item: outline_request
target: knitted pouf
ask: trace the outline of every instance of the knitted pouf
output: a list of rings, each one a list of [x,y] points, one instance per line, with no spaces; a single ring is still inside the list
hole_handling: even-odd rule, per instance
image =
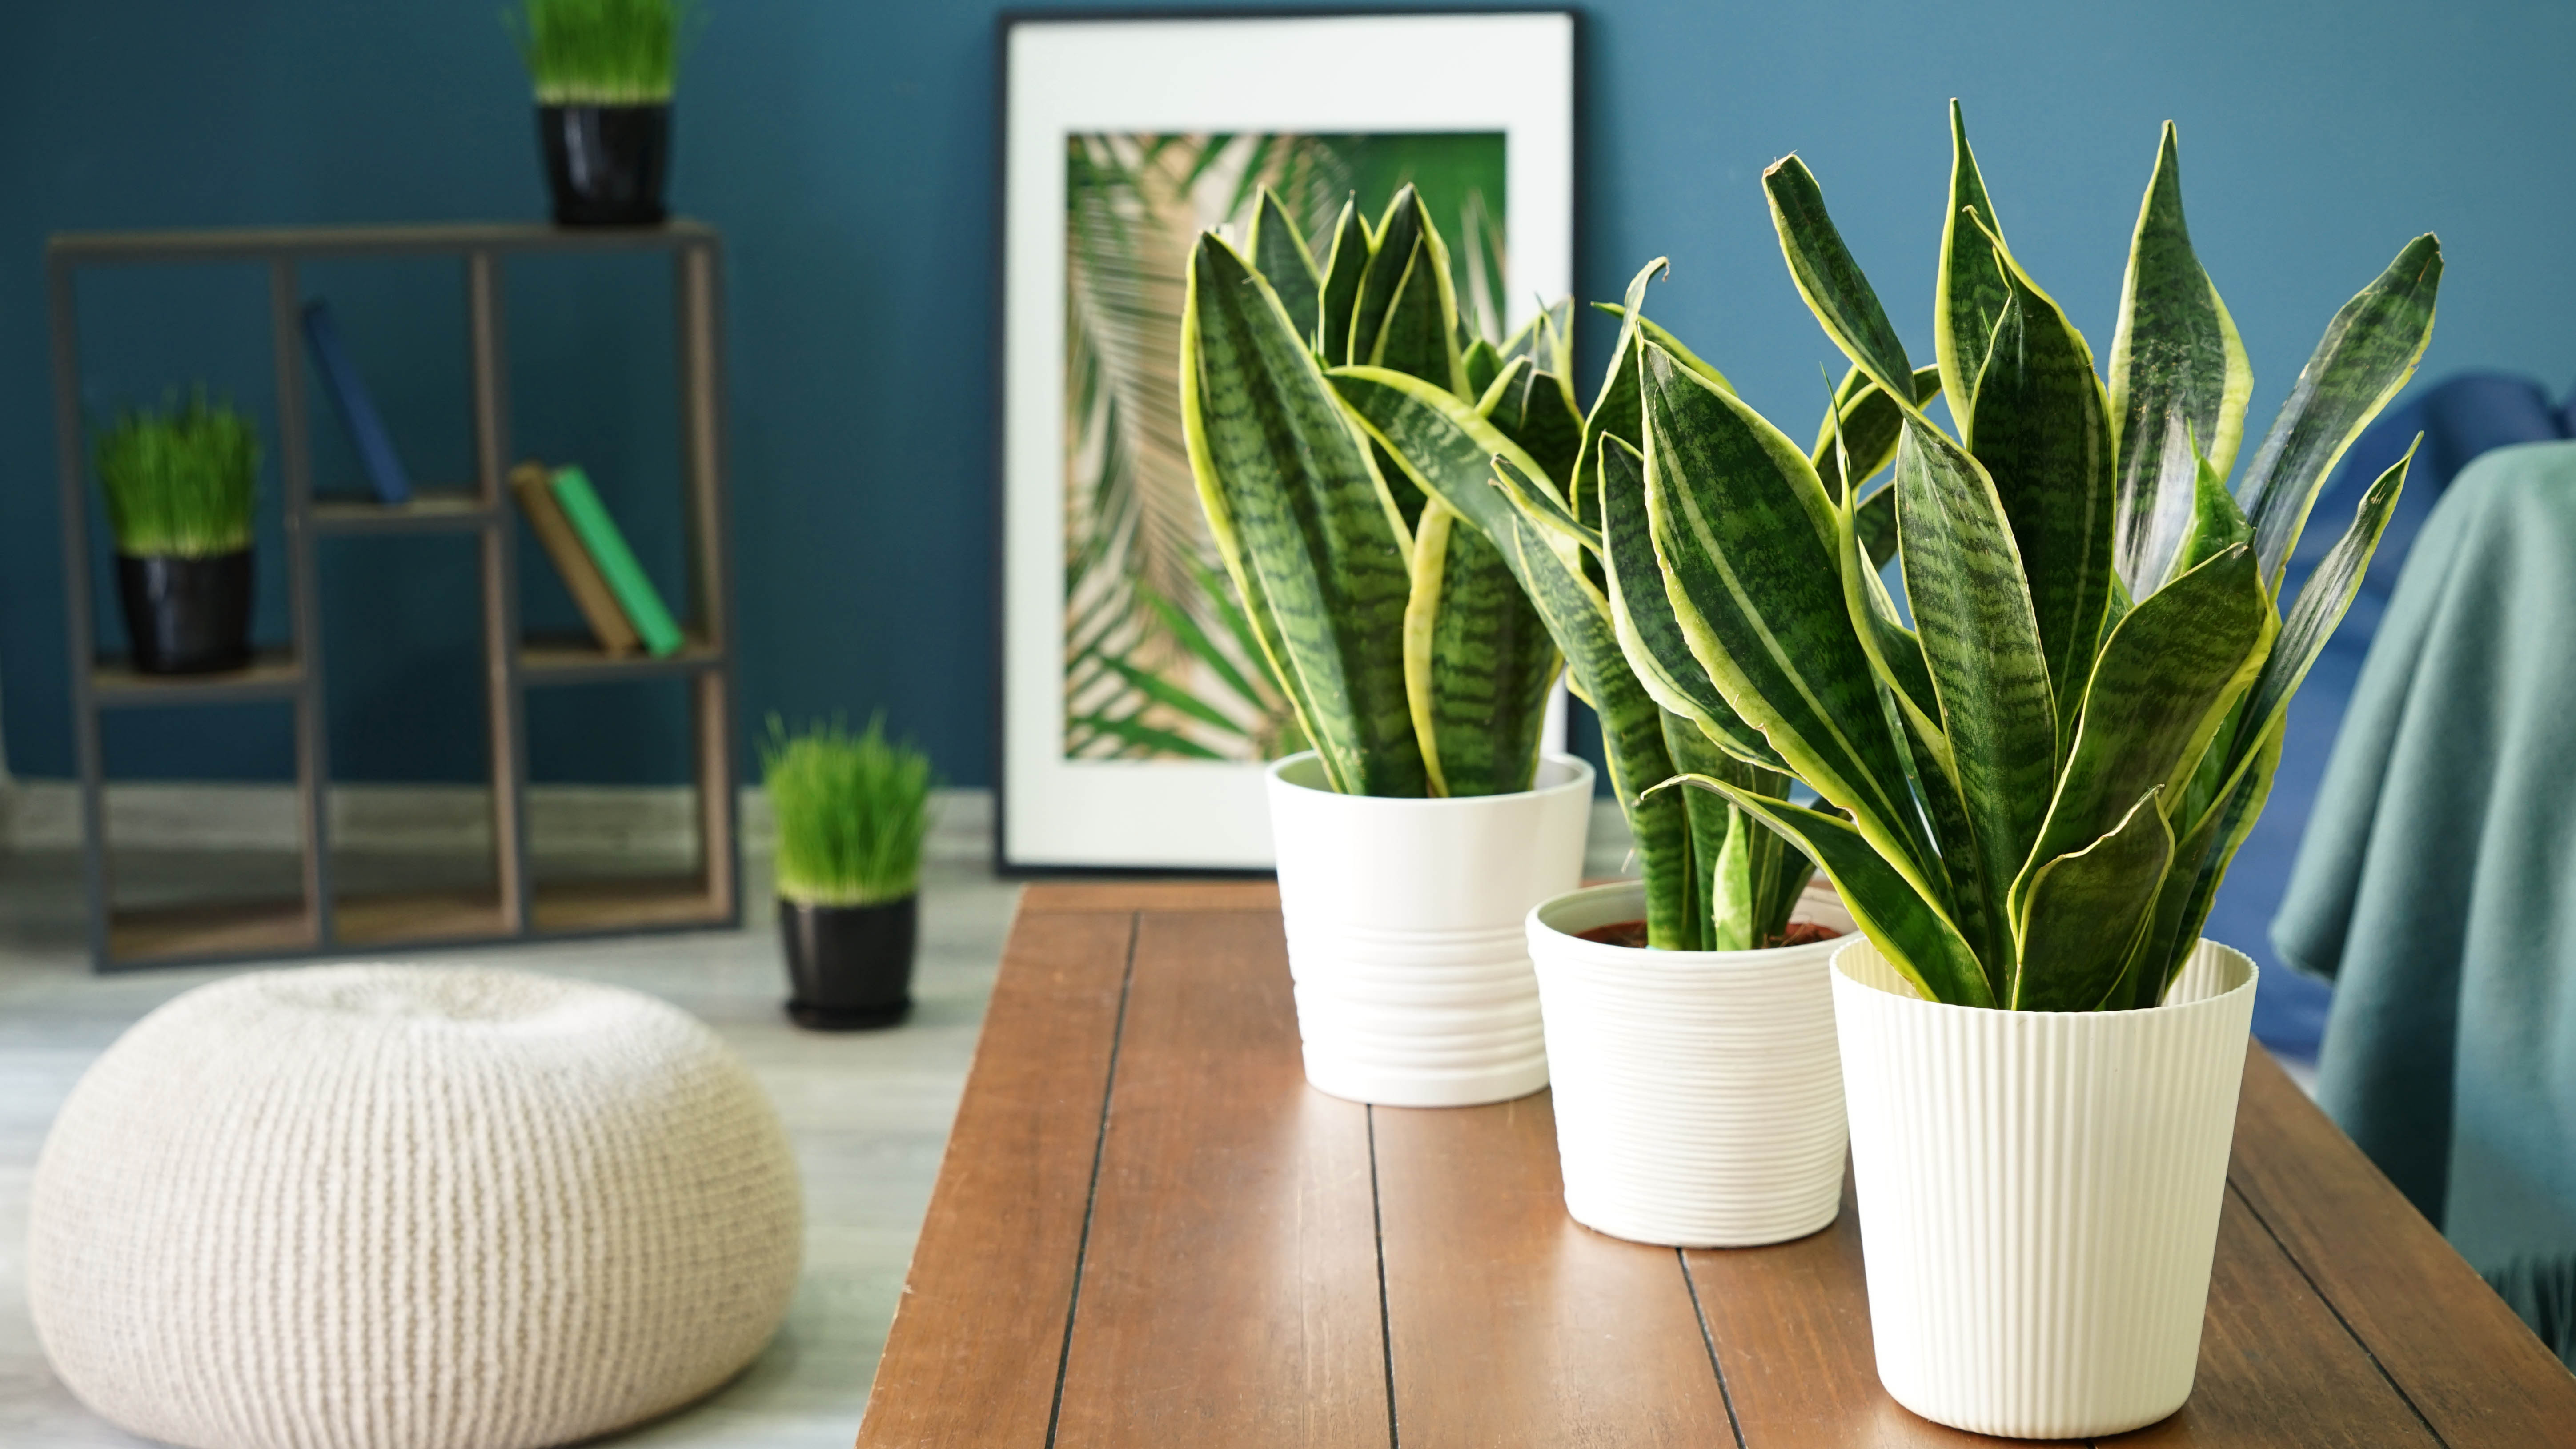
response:
[[[188,992],[137,1023],[92,1066],[66,1102],[41,1153],[32,1189],[28,1281],[35,1328],[58,1376],[95,1412],[134,1433],[200,1449],[515,1449],[576,1441],[657,1415],[705,1394],[751,1361],[781,1324],[799,1269],[802,1209],[796,1168],[778,1115],[737,1057],[706,1027],[669,1005],[624,989],[491,969],[348,966],[245,974]]]

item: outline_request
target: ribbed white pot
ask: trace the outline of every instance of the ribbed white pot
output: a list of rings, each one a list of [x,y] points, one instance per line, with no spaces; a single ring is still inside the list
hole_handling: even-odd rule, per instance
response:
[[[1833,982],[1878,1370],[1887,1392],[1917,1415],[1972,1432],[2027,1438],[2077,1438],[2121,1432],[2163,1419],[2184,1404],[2193,1380],[2258,973],[2242,952],[2203,940],[2160,1007],[2122,1012],[2010,1012],[1922,1001],[1867,941],[1858,941],[1835,954]]]
[[[1730,952],[1657,951],[1586,942],[1575,933],[1644,916],[1644,886],[1626,882],[1575,891],[1541,905],[1528,916],[1529,949],[1537,970],[1566,1203],[1575,1220],[1612,1236],[1664,1246],[1750,1246],[1803,1236],[1829,1225],[1838,1213],[1847,1135],[1828,961],[1843,942]],[[1852,924],[1830,896],[1812,896],[1801,917],[1847,932]]]
[[[1434,800],[1342,795],[1326,788],[1318,759],[1310,751],[1278,761],[1267,774],[1283,916],[1306,1072],[1311,1085],[1338,1097],[1383,1105],[1437,1107],[1509,1100],[1547,1086],[1548,1066],[1523,922],[1532,907],[1579,884],[1594,773],[1586,761],[1558,754],[1542,758],[1532,791]]]

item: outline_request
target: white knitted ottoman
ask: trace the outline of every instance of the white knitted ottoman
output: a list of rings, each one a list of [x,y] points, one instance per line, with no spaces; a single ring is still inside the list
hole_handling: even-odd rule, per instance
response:
[[[35,1327],[57,1374],[95,1412],[132,1432],[196,1449],[517,1449],[577,1441],[666,1412],[715,1388],[757,1355],[782,1321],[799,1269],[802,1209],[796,1168],[778,1116],[739,1060],[705,1026],[666,1004],[624,989],[490,969],[348,966],[245,974],[186,993],[137,1023],[94,1064],[69,1097],[44,1147],[33,1181],[28,1282]]]

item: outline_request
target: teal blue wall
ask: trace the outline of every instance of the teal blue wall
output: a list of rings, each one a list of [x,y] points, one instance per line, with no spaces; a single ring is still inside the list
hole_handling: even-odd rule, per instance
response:
[[[1922,357],[1946,156],[1942,101],[1963,95],[1999,209],[2020,255],[2106,351],[2124,247],[2162,118],[2179,121],[2194,237],[2244,331],[2267,419],[2331,311],[2417,230],[2441,231],[2451,262],[2427,376],[2472,365],[2576,378],[2575,7],[2533,4],[2229,3],[2102,7],[2018,3],[1767,5],[1615,0],[1585,13],[1583,287],[1607,297],[1651,254],[1677,259],[1655,309],[1779,418],[1812,417],[1830,351],[1786,284],[1756,185],[1763,164],[1795,148],[1819,171],[1844,229]],[[992,753],[992,5],[710,0],[680,91],[675,203],[729,234],[734,502],[744,719],[887,707],[959,783],[985,783]],[[38,777],[71,771],[40,247],[55,229],[537,216],[543,206],[523,82],[489,0],[26,1],[0,55],[0,709],[11,768]],[[587,461],[668,587],[675,578],[667,306],[658,278],[639,265],[547,264],[512,279],[514,401],[523,449]],[[340,775],[467,778],[481,769],[465,549],[409,540],[325,544]],[[261,411],[270,404],[260,277],[216,270],[108,279],[84,294],[94,408],[201,375]],[[438,266],[317,271],[418,475],[457,478],[468,462],[458,277]],[[530,716],[539,777],[634,781],[676,774],[682,725],[676,696],[630,688],[545,700]],[[240,710],[138,715],[110,732],[114,768],[159,777],[274,777],[288,765],[282,713]],[[534,614],[575,622],[540,558],[522,560]],[[334,423],[315,417],[323,479],[356,480]],[[283,633],[275,572],[264,579],[263,628]]]

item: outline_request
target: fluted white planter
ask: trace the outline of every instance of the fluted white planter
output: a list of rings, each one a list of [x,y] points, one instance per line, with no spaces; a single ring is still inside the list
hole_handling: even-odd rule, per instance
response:
[[[1833,979],[1878,1372],[1889,1394],[1922,1417],[1973,1432],[2024,1438],[2076,1438],[2117,1433],[2157,1421],[2181,1407],[2192,1387],[2255,990],[2256,966],[2239,951],[2204,940],[2158,1008],[2113,1013],[2007,1012],[1930,1003],[1919,999],[1867,941],[1854,942],[1835,955]]]
[[[1656,951],[1584,941],[1575,933],[1644,916],[1643,884],[1627,881],[1573,892],[1540,905],[1528,918],[1529,947],[1538,974],[1566,1204],[1576,1221],[1616,1237],[1674,1247],[1752,1246],[1804,1236],[1831,1224],[1839,1210],[1847,1133],[1828,963],[1842,941],[1734,952]],[[1800,917],[1847,932],[1852,924],[1830,894],[1812,893]]]
[[[1578,757],[1544,756],[1532,791],[1503,795],[1428,800],[1341,795],[1326,789],[1318,760],[1310,751],[1276,762],[1267,776],[1280,894],[1306,1073],[1311,1085],[1334,1096],[1382,1105],[1437,1107],[1509,1100],[1546,1087],[1549,1078],[1536,985],[1524,939],[1524,919],[1532,907],[1579,884],[1593,780],[1593,769]]]

